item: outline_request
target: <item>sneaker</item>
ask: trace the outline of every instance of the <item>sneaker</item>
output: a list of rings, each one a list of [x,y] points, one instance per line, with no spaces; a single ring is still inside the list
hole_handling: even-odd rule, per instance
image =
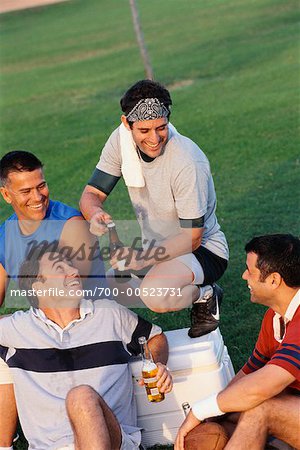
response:
[[[189,337],[194,338],[202,336],[207,334],[216,329],[219,325],[219,307],[221,303],[223,296],[223,291],[217,284],[213,284],[213,295],[205,302],[198,302],[193,304],[191,311],[191,327],[188,332]]]

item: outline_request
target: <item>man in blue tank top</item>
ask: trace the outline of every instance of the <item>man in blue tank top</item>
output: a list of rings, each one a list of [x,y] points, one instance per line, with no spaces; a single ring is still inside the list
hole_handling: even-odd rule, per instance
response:
[[[53,251],[58,246],[65,249],[65,252],[82,275],[85,298],[96,299],[101,297],[101,293],[106,286],[104,265],[100,257],[100,249],[97,241],[90,233],[87,225],[80,212],[60,202],[50,200],[48,187],[43,174],[43,164],[35,155],[24,151],[12,151],[3,156],[0,162],[1,193],[5,201],[12,206],[14,213],[0,227],[0,305],[3,303],[7,289],[9,280],[16,280],[18,276],[20,265],[28,254],[39,244],[44,241],[50,242]],[[0,371],[0,448],[10,448],[16,424],[16,412],[12,381],[8,368],[1,364]]]

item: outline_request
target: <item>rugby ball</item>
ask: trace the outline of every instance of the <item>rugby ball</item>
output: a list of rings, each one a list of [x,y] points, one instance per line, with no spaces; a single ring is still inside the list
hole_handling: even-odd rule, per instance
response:
[[[226,445],[228,441],[228,436],[224,428],[220,424],[213,422],[208,422],[206,423],[202,423],[189,432],[185,438],[184,445],[185,450],[223,450]]]

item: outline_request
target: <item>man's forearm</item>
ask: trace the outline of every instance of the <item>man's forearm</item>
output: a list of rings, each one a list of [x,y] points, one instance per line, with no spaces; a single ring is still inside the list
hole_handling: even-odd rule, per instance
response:
[[[218,394],[217,400],[219,408],[224,412],[238,412],[248,410],[260,404],[266,400],[273,397],[283,391],[288,385],[292,383],[295,379],[290,373],[280,367],[273,365],[267,365],[261,369],[240,378],[235,382],[231,383],[228,387]]]
[[[89,192],[84,192],[80,200],[80,209],[82,213],[86,220],[90,221],[91,217],[95,214],[102,211],[103,209],[103,204],[100,200],[100,199],[95,193]]]
[[[247,375],[241,370],[239,370],[239,371],[229,383],[227,386],[227,388],[245,376]]]

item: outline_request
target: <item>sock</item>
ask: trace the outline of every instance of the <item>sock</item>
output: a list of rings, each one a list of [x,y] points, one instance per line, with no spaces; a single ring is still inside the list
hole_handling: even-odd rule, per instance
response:
[[[213,294],[213,287],[210,285],[205,285],[207,286],[203,286],[199,287],[199,298],[193,303],[204,303],[209,299],[210,299]]]

